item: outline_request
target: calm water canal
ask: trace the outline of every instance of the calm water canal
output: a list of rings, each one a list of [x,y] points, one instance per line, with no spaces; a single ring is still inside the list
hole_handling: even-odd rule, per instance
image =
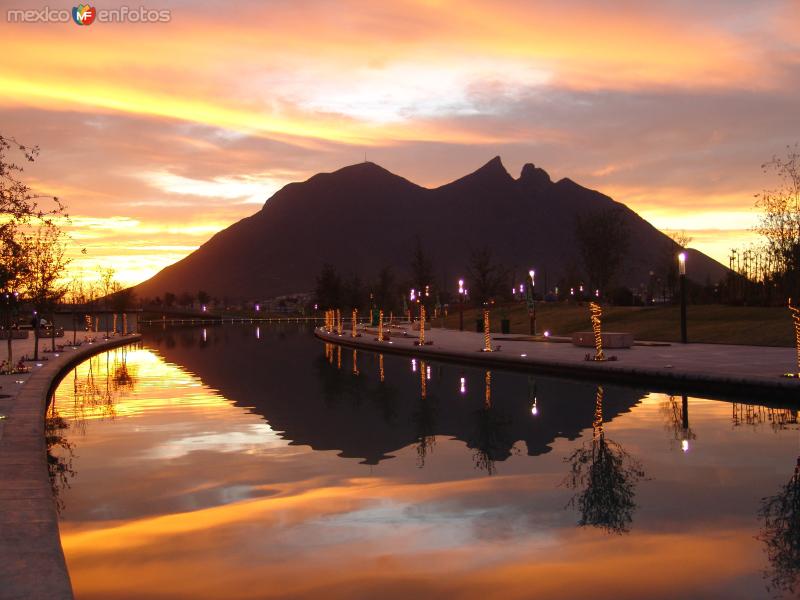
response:
[[[76,595],[81,600],[97,599],[414,598],[743,598],[793,597],[792,585],[800,570],[800,479],[795,470],[800,450],[797,414],[762,397],[736,403],[549,378],[378,355],[326,346],[301,325],[158,329],[146,332],[141,345],[97,355],[68,374],[57,389],[47,422],[51,469],[60,504],[62,540]]]

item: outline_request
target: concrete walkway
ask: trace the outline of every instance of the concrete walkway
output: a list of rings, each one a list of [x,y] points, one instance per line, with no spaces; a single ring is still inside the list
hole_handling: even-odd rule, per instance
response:
[[[629,349],[605,350],[606,357],[616,356],[618,360],[603,362],[585,361],[586,354],[594,355],[594,348],[581,348],[568,343],[545,342],[526,340],[524,336],[492,334],[491,342],[496,352],[480,352],[484,345],[484,334],[442,329],[425,330],[425,339],[434,343],[420,348],[413,343],[420,333],[407,328],[405,338],[402,330],[391,330],[391,342],[377,342],[374,328],[365,329],[362,325],[359,329],[360,337],[353,338],[347,329],[341,337],[317,327],[315,334],[321,339],[339,344],[390,353],[399,353],[500,368],[534,371],[575,378],[642,384],[653,390],[707,392],[729,396],[758,395],[800,402],[800,380],[781,377],[784,372],[798,372],[795,349],[785,348],[706,344],[677,344],[653,346],[635,346]]]
[[[44,428],[47,400],[56,379],[61,373],[93,354],[141,339],[139,335],[118,336],[105,341],[101,333],[95,334],[98,341],[92,344],[84,343],[75,349],[68,345],[59,353],[42,353],[43,348],[50,348],[50,340],[40,340],[40,356],[48,360],[24,363],[32,369],[27,375],[0,375],[0,409],[0,600],[70,600],[73,595],[60,541],[57,515],[48,472]],[[13,340],[14,364],[23,355],[33,355],[33,337],[27,340]],[[58,344],[72,341],[72,332],[67,332],[65,337],[55,339]],[[0,340],[0,356],[5,360],[7,340]]]

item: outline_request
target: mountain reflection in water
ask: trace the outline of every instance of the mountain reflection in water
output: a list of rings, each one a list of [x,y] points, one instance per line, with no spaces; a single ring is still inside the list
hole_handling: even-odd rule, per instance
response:
[[[754,598],[793,594],[798,577],[797,473],[791,474],[800,450],[796,411],[769,402],[729,403],[607,386],[368,353],[322,344],[301,326],[174,328],[146,333],[142,347],[108,352],[82,364],[64,378],[48,411],[48,443],[53,479],[62,509],[62,541],[78,599],[167,598],[527,598],[531,597],[674,598],[678,581],[683,595],[695,598]]]

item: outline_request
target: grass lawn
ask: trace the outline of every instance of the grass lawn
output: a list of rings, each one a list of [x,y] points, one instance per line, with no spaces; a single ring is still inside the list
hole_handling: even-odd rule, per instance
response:
[[[690,305],[686,311],[689,342],[723,343],[774,346],[794,346],[794,333],[790,312],[784,307],[748,307],[717,305]],[[621,331],[632,332],[636,340],[669,341],[680,341],[680,314],[678,305],[649,307],[624,307],[604,306],[602,322],[604,331]],[[591,330],[588,305],[537,302],[537,334],[549,330],[552,335],[569,336],[574,332]],[[526,306],[521,304],[507,307],[510,320],[511,334],[529,334],[529,319]],[[475,331],[477,318],[481,318],[480,310],[464,309],[464,330]],[[494,307],[490,312],[491,332],[500,332],[500,321],[503,309]],[[459,328],[459,315],[456,306],[445,320],[445,328]],[[441,326],[442,320],[438,319],[432,324],[437,327]]]

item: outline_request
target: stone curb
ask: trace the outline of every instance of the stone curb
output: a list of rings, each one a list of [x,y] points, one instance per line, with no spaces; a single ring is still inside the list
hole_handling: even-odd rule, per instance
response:
[[[595,362],[579,360],[567,361],[527,356],[523,357],[516,353],[502,352],[487,353],[456,350],[434,345],[424,347],[414,346],[412,337],[393,337],[391,342],[379,342],[368,335],[353,339],[347,332],[340,336],[317,328],[313,331],[316,337],[326,342],[388,354],[399,354],[479,366],[538,373],[573,379],[583,379],[645,386],[652,391],[695,393],[710,393],[733,398],[768,392],[771,398],[794,404],[800,403],[800,380],[787,378],[724,375],[709,372],[626,366],[624,362]]]
[[[42,367],[36,367],[16,395],[3,426],[3,433],[0,441],[0,600],[73,600],[73,593],[60,540],[57,511],[52,494],[47,462],[44,426],[48,400],[53,389],[68,370],[92,355],[141,340],[141,335],[135,334],[90,344],[83,344],[75,350],[66,350],[57,358],[51,354]]]

